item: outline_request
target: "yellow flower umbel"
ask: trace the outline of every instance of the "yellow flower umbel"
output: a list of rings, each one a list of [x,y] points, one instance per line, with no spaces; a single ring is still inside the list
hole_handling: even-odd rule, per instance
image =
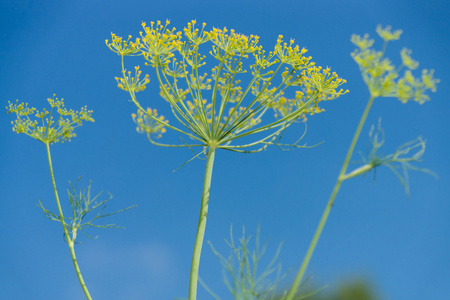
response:
[[[279,36],[273,51],[266,53],[258,43],[260,37],[252,35],[247,36],[226,28],[207,31],[204,23],[197,29],[195,20],[188,23],[182,32],[169,27],[169,20],[164,25],[160,22],[142,23],[143,30],[135,41],[131,43],[131,35],[126,41],[112,33],[112,41],[106,40],[107,46],[121,57],[122,65],[122,77],[116,78],[119,88],[129,92],[132,100],[138,107],[142,121],[145,116],[154,121],[145,123],[145,130],[140,126],[140,132],[163,132],[158,129],[153,130],[150,126],[165,127],[185,134],[198,142],[188,146],[197,146],[220,148],[240,152],[261,151],[274,141],[288,126],[298,120],[304,120],[306,115],[324,111],[318,106],[319,102],[336,98],[347,92],[338,87],[346,82],[328,68],[316,67],[309,56],[304,56],[307,50],[296,45],[292,39],[287,43],[283,41],[283,36]],[[124,56],[142,55],[145,60],[145,64],[155,69],[161,96],[168,102],[175,117],[184,128],[173,125],[151,113],[153,109],[144,109],[138,101],[135,93],[144,90],[149,80],[147,74],[142,80],[139,67],[135,67],[136,71],[133,77],[124,67]],[[209,55],[218,62],[211,69],[210,75],[199,70],[207,65],[207,57],[199,51],[210,42]],[[255,140],[244,144],[236,145],[233,141],[257,133],[262,135]],[[274,108],[276,119],[269,118],[263,123],[263,116],[269,108]],[[295,99],[287,101],[285,93],[289,87],[296,89]],[[150,142],[156,143],[153,138],[149,135]],[[281,81],[272,87],[274,80]],[[187,146],[183,144],[170,146]],[[289,108],[283,106],[289,103]]]
[[[421,79],[413,77],[411,70],[417,69],[419,63],[410,58],[412,51],[406,48],[401,51],[402,66],[396,68],[389,59],[384,56],[388,41],[398,40],[402,32],[400,29],[392,33],[390,25],[385,28],[378,26],[376,31],[384,41],[384,43],[382,51],[377,51],[371,48],[374,42],[366,33],[363,37],[354,34],[351,39],[352,43],[359,47],[352,54],[352,56],[359,66],[364,80],[370,92],[373,97],[397,97],[401,102],[405,103],[409,100],[413,100],[421,104],[430,99],[426,94],[427,90],[435,92],[438,79],[433,78],[434,71],[422,70]],[[406,67],[403,77],[400,78],[400,71]]]
[[[29,108],[27,103],[18,103],[18,101],[14,104],[9,102],[8,113],[15,113],[17,117],[16,120],[11,122],[13,125],[13,131],[16,133],[23,133],[46,144],[51,144],[59,142],[69,141],[76,136],[74,129],[79,126],[82,126],[82,121],[94,122],[91,110],[87,110],[86,106],[82,107],[80,111],[68,110],[64,107],[64,99],[59,100],[58,98],[53,97],[46,99],[50,105],[50,112],[44,108],[41,112],[34,107]],[[59,118],[55,121],[54,116],[55,112],[59,114]],[[36,118],[33,121],[33,116]]]
[[[338,87],[346,82],[328,68],[316,67],[310,57],[303,55],[308,51],[294,44],[294,39],[286,43],[280,35],[272,51],[266,52],[259,43],[259,37],[252,35],[248,36],[238,33],[233,30],[214,28],[208,32],[205,22],[198,29],[194,19],[181,32],[169,27],[170,22],[142,23],[143,30],[136,42],[124,41],[112,33],[112,42],[106,41],[107,46],[121,57],[122,69],[122,78],[117,78],[119,88],[129,92],[132,101],[138,108],[137,114],[133,114],[133,118],[137,125],[138,132],[147,134],[148,139],[155,145],[178,147],[204,147],[201,153],[207,153],[207,158],[200,216],[192,260],[189,293],[189,300],[196,299],[198,273],[200,257],[206,223],[213,163],[216,149],[222,149],[240,152],[258,152],[273,144],[279,144],[279,139],[286,128],[295,122],[307,120],[305,116],[322,112],[319,102],[334,99],[347,92]],[[176,126],[157,114],[155,109],[144,109],[136,98],[136,92],[142,91],[148,82],[148,78],[140,79],[141,74],[137,66],[134,78],[124,67],[124,57],[130,55],[142,55],[146,64],[155,70],[161,97],[168,103],[173,114],[181,126]],[[191,144],[169,145],[156,142],[153,137],[159,138],[168,128],[184,134],[196,142]],[[290,100],[284,95],[290,87],[295,91],[295,99]],[[215,62],[209,73],[204,70],[211,61]],[[263,119],[265,113],[273,110],[275,114]],[[236,145],[238,139],[246,141]],[[301,147],[294,143],[289,146]]]
[[[133,121],[137,124],[137,129],[136,127],[137,132],[142,133],[146,133],[150,140],[150,135],[156,135],[157,138],[160,138],[162,134],[166,132],[165,127],[161,124],[154,121],[154,119],[149,117],[149,114],[156,118],[162,121],[165,121],[163,116],[158,117],[156,108],[152,110],[148,108],[145,114],[138,109],[137,114],[132,114]]]

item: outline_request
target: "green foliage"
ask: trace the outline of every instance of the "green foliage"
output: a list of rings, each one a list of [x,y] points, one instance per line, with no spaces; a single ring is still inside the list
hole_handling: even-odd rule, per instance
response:
[[[379,149],[383,146],[385,140],[384,135],[384,131],[381,127],[381,118],[376,131],[374,126],[372,125],[369,133],[369,137],[372,147],[372,149],[366,158],[361,152],[363,165],[342,177],[343,181],[360,175],[363,175],[372,170],[376,170],[377,167],[382,166],[386,166],[396,175],[403,186],[408,196],[409,194],[409,182],[408,171],[410,170],[421,171],[436,176],[433,172],[424,168],[419,168],[413,165],[414,162],[421,162],[426,148],[426,141],[421,137],[401,145],[394,153],[387,155],[382,155],[378,153]]]
[[[382,156],[378,154],[378,150],[384,143],[384,132],[381,126],[381,119],[375,132],[375,127],[372,125],[369,135],[372,146],[372,150],[366,159],[364,156],[362,161],[373,168],[384,165],[390,169],[398,178],[400,182],[405,188],[405,192],[409,195],[409,183],[408,170],[422,171],[431,175],[436,176],[433,172],[423,168],[419,168],[411,164],[414,162],[421,162],[421,159],[425,152],[426,142],[421,136],[416,139],[399,146],[395,152],[391,154]]]
[[[114,224],[106,224],[102,225],[92,223],[95,221],[124,211],[136,206],[136,205],[110,213],[103,214],[104,209],[107,207],[107,203],[113,198],[111,194],[106,200],[97,201],[101,194],[101,192],[95,196],[91,198],[91,183],[90,181],[88,187],[84,189],[76,190],[78,183],[74,186],[69,180],[68,196],[72,212],[72,217],[63,217],[44,208],[42,203],[40,200],[38,205],[42,210],[47,218],[54,221],[63,222],[68,229],[72,236],[72,242],[75,242],[78,232],[81,232],[88,237],[95,240],[98,237],[93,237],[87,234],[85,230],[90,227],[103,228],[125,228]],[[88,220],[87,215],[97,209],[98,207],[98,212]]]
[[[253,251],[248,247],[252,236],[246,236],[244,226],[242,236],[239,240],[239,244],[236,244],[234,240],[231,225],[230,232],[230,241],[224,240],[231,249],[231,254],[227,257],[220,254],[213,246],[210,242],[208,242],[213,252],[218,258],[224,269],[224,282],[230,292],[235,300],[270,300],[275,299],[277,292],[277,287],[280,282],[287,274],[281,274],[281,264],[276,264],[281,251],[282,243],[278,247],[276,253],[261,273],[259,270],[259,264],[266,251],[268,245],[268,241],[260,248],[260,229],[258,225],[255,241],[255,247]],[[216,300],[221,299],[216,295],[201,281],[202,284]],[[275,280],[270,279],[271,275],[275,275]]]

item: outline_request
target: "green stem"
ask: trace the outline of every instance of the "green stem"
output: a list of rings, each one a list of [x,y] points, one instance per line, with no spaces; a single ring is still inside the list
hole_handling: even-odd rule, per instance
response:
[[[305,272],[307,268],[316,246],[320,237],[329,215],[335,199],[339,191],[341,185],[343,181],[347,179],[352,178],[345,175],[351,157],[369,112],[375,98],[375,97],[371,95],[354,135],[341,170],[339,174],[338,178],[328,202],[323,213],[319,223],[304,259],[286,299],[287,300],[292,300],[296,294],[300,285]]]
[[[85,295],[88,300],[92,300],[86,285],[84,281],[79,267],[77,261],[74,248],[74,239],[70,238],[68,230],[65,223],[63,214],[59,199],[59,196],[57,191],[56,184],[53,171],[51,156],[50,151],[50,147],[48,142],[45,143],[46,147],[48,160],[51,178],[54,192],[58,209],[61,222],[67,242],[69,247],[72,260],[75,270],[81,286]]]
[[[200,213],[197,232],[194,247],[191,265],[190,275],[189,292],[188,300],[195,300],[197,295],[198,276],[201,253],[206,225],[208,208],[212,173],[216,147],[210,145],[208,150],[203,189]]]

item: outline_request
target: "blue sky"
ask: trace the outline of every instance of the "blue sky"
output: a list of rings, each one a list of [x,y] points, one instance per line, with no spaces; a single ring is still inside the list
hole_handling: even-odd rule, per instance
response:
[[[51,146],[57,185],[64,201],[68,180],[75,182],[81,174],[85,185],[91,179],[93,192],[110,192],[114,197],[110,204],[110,211],[137,204],[136,208],[108,220],[127,227],[123,229],[90,231],[99,239],[92,241],[81,237],[76,252],[83,274],[94,299],[170,299],[187,296],[190,263],[197,222],[204,168],[204,160],[196,160],[173,172],[193,155],[189,150],[155,147],[137,132],[130,116],[135,110],[126,93],[116,87],[114,77],[120,75],[120,60],[104,44],[112,31],[119,35],[138,34],[141,22],[170,19],[173,26],[182,29],[188,21],[206,22],[208,27],[227,27],[248,35],[259,35],[261,44],[267,49],[272,48],[279,33],[306,48],[318,65],[329,66],[348,82],[345,86],[351,92],[323,105],[326,112],[309,118],[305,143],[325,142],[316,148],[282,151],[275,147],[256,154],[242,154],[220,151],[216,154],[206,236],[221,253],[229,254],[225,242],[232,222],[238,237],[243,224],[253,236],[259,222],[263,239],[271,237],[268,258],[275,251],[279,242],[284,241],[281,260],[285,270],[299,266],[336,179],[352,136],[368,98],[368,92],[350,55],[354,48],[349,39],[352,33],[375,35],[377,24],[403,29],[402,39],[389,45],[388,54],[398,65],[400,49],[409,47],[422,68],[433,68],[441,83],[429,102],[422,105],[415,103],[402,104],[393,98],[376,99],[357,148],[364,153],[368,142],[367,133],[381,116],[386,135],[385,153],[391,153],[401,144],[422,135],[427,140],[427,149],[421,166],[438,173],[439,179],[417,171],[410,174],[411,197],[407,197],[396,177],[387,169],[378,169],[375,185],[372,174],[345,182],[339,194],[308,271],[314,282],[332,287],[342,280],[366,277],[385,299],[441,299],[450,293],[450,165],[446,148],[450,147],[449,132],[449,52],[450,4],[446,1],[104,1],[3,1],[0,5],[0,77],[3,107],[16,98],[40,109],[53,94],[65,99],[66,107],[77,109],[84,105],[93,110],[95,122],[76,129],[77,136],[72,142]],[[0,118],[0,299],[83,299],[59,223],[47,221],[36,205],[40,198],[49,209],[55,209],[44,145],[23,135],[13,134],[10,123],[14,116],[3,114]],[[220,264],[210,249],[205,245],[199,275],[224,299],[230,298],[223,284]],[[139,95],[142,104],[165,110],[166,102],[159,97],[154,73],[150,72],[151,81],[147,91]],[[303,132],[303,127],[291,127],[288,137],[294,138]],[[200,286],[199,299],[211,298]]]

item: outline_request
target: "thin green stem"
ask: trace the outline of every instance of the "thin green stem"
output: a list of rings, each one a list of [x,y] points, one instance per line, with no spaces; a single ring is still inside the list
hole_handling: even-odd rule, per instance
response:
[[[92,298],[83,279],[80,269],[78,265],[75,253],[74,245],[74,241],[76,233],[76,230],[74,233],[74,238],[72,239],[70,238],[68,230],[66,226],[62,210],[60,203],[55,181],[50,151],[50,147],[48,142],[45,143],[46,147],[48,160],[51,178],[54,192],[56,201],[61,222],[64,232],[70,251],[70,253],[75,270],[79,281],[87,300],[92,300]]]
[[[344,180],[351,178],[345,175],[351,157],[369,112],[375,98],[373,95],[371,95],[359,123],[354,135],[341,170],[339,174],[338,178],[328,202],[326,206],[312,240],[310,244],[301,266],[298,272],[294,282],[287,296],[286,300],[292,300],[296,294],[300,285],[309,263],[327,220],[334,202],[335,198],[339,191],[341,185]]]
[[[189,292],[188,300],[196,300],[197,292],[198,278],[199,266],[200,260],[206,225],[208,208],[212,173],[213,167],[216,148],[210,145],[208,150],[203,189],[200,213],[197,232],[194,247],[191,265],[190,275]]]
[[[359,123],[353,138],[343,165],[343,166],[339,175],[340,178],[344,176],[347,170],[348,165],[351,157],[353,153],[355,147],[360,135],[362,129],[367,118],[369,112],[374,100],[376,97],[372,95],[371,96],[367,104]]]

